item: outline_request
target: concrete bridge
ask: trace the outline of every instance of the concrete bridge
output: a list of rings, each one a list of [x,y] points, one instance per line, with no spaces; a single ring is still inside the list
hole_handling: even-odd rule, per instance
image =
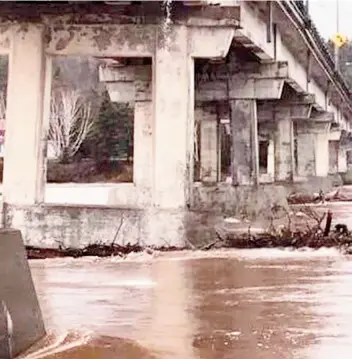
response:
[[[123,225],[118,235],[118,240],[160,245],[184,245],[184,238],[204,238],[211,234],[209,228],[224,214],[253,214],[266,212],[273,203],[284,202],[286,194],[294,188],[310,186],[316,190],[329,187],[332,174],[347,171],[346,155],[352,145],[349,141],[352,117],[352,104],[347,86],[335,68],[331,57],[300,1],[220,1],[215,4],[201,1],[153,2],[118,1],[95,3],[0,3],[0,48],[2,53],[9,54],[9,71],[3,192],[3,225],[21,229],[26,242],[42,245],[56,245],[57,241],[72,245],[82,245],[95,240],[111,241],[122,217]],[[106,83],[111,99],[116,102],[132,103],[134,107],[134,184],[88,186],[90,192],[99,191],[100,206],[86,204],[83,199],[73,200],[75,194],[88,189],[83,185],[67,189],[67,185],[45,188],[45,159],[51,83],[51,61],[55,55],[89,55],[106,59],[106,65],[100,69],[100,80]],[[66,196],[65,204],[50,203]]]

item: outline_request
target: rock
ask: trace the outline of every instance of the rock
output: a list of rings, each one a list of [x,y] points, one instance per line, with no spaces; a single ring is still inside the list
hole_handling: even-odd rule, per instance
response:
[[[234,217],[227,217],[229,218],[225,218],[224,221],[225,223],[232,224],[237,224],[241,223],[241,221]]]
[[[308,217],[306,214],[300,211],[298,212],[296,212],[295,215],[297,217],[303,218],[304,217]]]

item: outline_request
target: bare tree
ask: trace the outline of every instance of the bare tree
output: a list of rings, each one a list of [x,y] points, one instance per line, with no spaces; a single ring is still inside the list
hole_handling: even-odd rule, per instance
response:
[[[51,101],[51,109],[49,129],[49,140],[53,148],[55,157],[59,159],[62,162],[68,162],[78,151],[82,143],[88,135],[92,128],[94,118],[92,115],[92,105],[80,91],[76,89],[69,89],[64,88],[53,91]]]

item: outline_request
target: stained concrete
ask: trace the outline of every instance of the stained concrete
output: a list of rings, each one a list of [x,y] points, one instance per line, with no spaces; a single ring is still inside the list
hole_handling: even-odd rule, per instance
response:
[[[45,330],[42,316],[32,279],[20,231],[9,229],[0,229],[0,273],[1,277],[0,284],[0,299],[6,307],[10,321],[12,321],[13,332],[11,345],[14,356],[24,351],[45,335]],[[4,329],[6,327],[0,324],[0,328]],[[6,352],[4,353],[0,351],[1,355],[6,355]],[[2,348],[5,352],[5,344]],[[5,333],[0,333],[1,337]],[[6,356],[0,357],[6,359]],[[7,324],[6,329],[9,329]]]

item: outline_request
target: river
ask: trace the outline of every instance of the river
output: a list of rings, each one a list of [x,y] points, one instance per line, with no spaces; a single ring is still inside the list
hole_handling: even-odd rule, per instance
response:
[[[350,358],[352,337],[352,260],[332,249],[323,249],[316,251],[294,251],[274,249],[259,250],[220,250],[209,252],[180,252],[160,254],[156,256],[136,254],[125,260],[89,258],[81,259],[62,259],[30,261],[31,267],[48,332],[47,337],[22,358],[31,359],[118,359],[152,358],[173,359],[227,359],[240,358],[263,359],[283,359],[304,358],[311,359]]]

